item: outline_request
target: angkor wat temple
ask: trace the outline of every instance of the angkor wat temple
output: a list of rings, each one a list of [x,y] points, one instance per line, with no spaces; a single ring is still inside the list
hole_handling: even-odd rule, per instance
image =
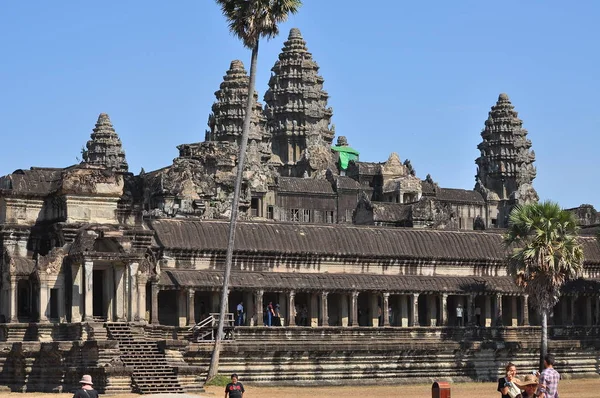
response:
[[[247,314],[223,352],[223,372],[237,371],[245,381],[290,383],[378,381],[401,377],[420,382],[437,376],[454,380],[491,380],[508,359],[524,367],[535,368],[539,343],[539,316],[528,303],[528,297],[507,275],[501,232],[514,205],[539,200],[532,184],[536,174],[532,144],[507,94],[500,94],[483,125],[473,189],[442,188],[430,177],[419,179],[410,163],[393,153],[384,162],[363,162],[344,136],[336,136],[323,78],[298,29],[292,29],[274,66],[262,106],[256,93],[249,141],[228,306],[232,314],[241,301]],[[248,91],[248,76],[241,61],[233,61],[215,95],[204,142],[178,145],[179,155],[168,167],[135,175],[129,171],[124,149],[108,115],[100,113],[80,164],[64,168],[24,168],[0,178],[0,319],[0,384],[16,391],[69,390],[82,372],[94,374],[103,392],[195,390],[200,386],[210,355],[210,334],[199,335],[192,327],[218,311],[236,163]],[[550,349],[558,354],[560,371],[567,376],[598,376],[600,359],[600,247],[594,238],[599,214],[587,204],[574,210],[581,222],[585,262],[583,278],[567,284],[550,320]],[[265,305],[270,302],[280,304],[283,327],[263,327]],[[456,307],[464,307],[464,320],[458,319]]]

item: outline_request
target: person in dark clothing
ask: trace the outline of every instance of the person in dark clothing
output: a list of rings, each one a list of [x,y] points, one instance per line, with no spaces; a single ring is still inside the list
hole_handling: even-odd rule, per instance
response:
[[[81,386],[80,389],[76,390],[72,398],[98,398],[99,396],[98,392],[93,389],[92,377],[89,375],[83,375],[80,382]]]
[[[242,383],[238,382],[238,375],[236,374],[232,374],[231,377],[231,383],[228,383],[225,389],[225,398],[229,397],[230,398],[243,398],[243,395],[245,391]]]
[[[503,398],[515,398],[520,395],[520,389],[513,383],[516,379],[516,372],[517,374],[516,366],[512,363],[507,363],[505,377],[499,378],[497,391],[501,393]]]

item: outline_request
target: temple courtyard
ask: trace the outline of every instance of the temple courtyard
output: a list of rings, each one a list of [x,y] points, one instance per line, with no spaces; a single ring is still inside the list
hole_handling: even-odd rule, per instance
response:
[[[338,386],[324,387],[270,387],[246,386],[245,398],[259,397],[264,398],[294,397],[301,398],[331,398],[350,395],[365,397],[408,396],[415,398],[431,398],[431,385],[422,385],[375,386],[371,385],[342,387]],[[561,397],[594,398],[598,397],[598,390],[600,386],[600,378],[596,379],[575,379],[561,381],[560,386]],[[454,398],[466,397],[497,397],[496,383],[488,382],[484,383],[465,383],[453,384],[451,392]],[[34,398],[70,398],[72,394],[14,393],[0,393],[0,398]],[[210,386],[206,388],[206,393],[197,397],[207,397],[220,396],[223,392],[223,387]],[[141,395],[133,394],[111,395],[116,398],[126,398],[141,397]],[[173,394],[169,396],[182,397],[182,394]],[[397,381],[402,384],[402,379]],[[164,398],[168,395],[160,395]]]

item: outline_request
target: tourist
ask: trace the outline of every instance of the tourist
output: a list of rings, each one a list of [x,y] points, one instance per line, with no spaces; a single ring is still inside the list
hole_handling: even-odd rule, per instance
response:
[[[538,391],[539,397],[544,398],[559,398],[558,390],[558,386],[560,378],[560,374],[553,368],[555,361],[554,355],[550,354],[546,354],[544,358],[544,365],[545,369],[541,373],[539,379]]]
[[[506,371],[505,376],[498,380],[498,386],[497,391],[502,394],[502,398],[515,398],[519,396],[521,392],[519,388],[515,385],[513,381],[515,381],[517,372],[516,367],[513,363],[508,363],[506,367]]]
[[[463,316],[464,310],[461,303],[460,302],[457,306],[456,311],[456,325],[462,327],[463,325]]]
[[[225,393],[225,398],[227,398],[229,393],[229,398],[242,398],[245,391],[242,383],[238,382],[238,375],[234,373],[234,374],[231,375],[231,383],[226,384]]]
[[[266,313],[266,321],[265,326],[272,326],[273,321],[273,317],[275,316],[274,308],[272,302],[269,302],[267,306]]]
[[[237,326],[242,326],[244,321],[243,322],[244,316],[244,311],[243,302],[240,302],[237,306],[237,316],[235,324]]]
[[[282,326],[281,317],[280,305],[277,303],[275,306],[275,310],[274,321],[273,325],[276,326]]]
[[[524,390],[521,394],[522,398],[531,398],[535,397],[536,392],[538,385],[538,378],[534,374],[530,374],[525,376],[525,378],[521,381],[517,379],[514,382],[519,389]]]
[[[73,398],[98,398],[99,396],[98,392],[91,387],[93,386],[92,379],[91,375],[83,375],[80,381],[81,387],[74,392]]]

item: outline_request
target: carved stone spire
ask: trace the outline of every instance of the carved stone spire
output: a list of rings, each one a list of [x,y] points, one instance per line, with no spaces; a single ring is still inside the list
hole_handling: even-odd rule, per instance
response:
[[[530,150],[532,143],[527,137],[527,131],[522,126],[522,122],[507,95],[503,93],[499,95],[497,103],[493,106],[485,123],[485,127],[481,134],[483,141],[478,145],[481,155],[476,161],[478,168],[476,189],[482,192],[485,197],[495,200],[511,200],[517,203],[525,203],[538,200],[538,196],[532,186],[532,182],[536,175],[536,170],[533,164],[535,157],[534,152]]]
[[[83,153],[83,158],[84,162],[93,165],[100,165],[120,171],[128,172],[128,165],[125,157],[125,153],[122,148],[122,144],[120,139],[115,131],[108,115],[101,112],[91,135],[91,139],[86,144],[87,149]]]
[[[216,101],[212,106],[212,112],[209,116],[208,124],[209,128],[206,132],[205,141],[218,141],[239,142],[241,138],[246,105],[249,81],[249,77],[242,62],[238,60],[233,60],[218,91],[215,92]],[[266,141],[268,137],[265,130],[266,118],[263,113],[262,106],[258,101],[258,95],[255,91],[254,96],[255,100],[254,109],[254,113],[251,122],[249,140]]]
[[[272,69],[273,73],[269,82],[269,88],[264,97],[266,104],[265,112],[268,118],[267,129],[272,138],[273,153],[278,156],[284,164],[291,165],[296,164],[302,157],[305,150],[309,147],[316,145],[328,148],[333,140],[335,132],[329,127],[333,109],[327,107],[328,94],[323,90],[323,79],[318,73],[319,67],[313,59],[299,30],[292,28],[277,61]]]

